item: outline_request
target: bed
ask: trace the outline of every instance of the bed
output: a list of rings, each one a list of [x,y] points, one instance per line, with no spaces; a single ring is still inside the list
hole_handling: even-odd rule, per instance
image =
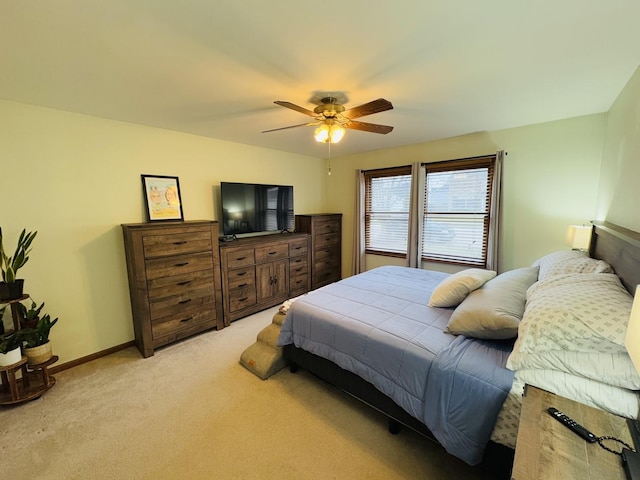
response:
[[[532,266],[499,275],[468,269],[467,274],[453,275],[401,267],[382,267],[337,282],[310,293],[292,303],[277,340],[293,370],[303,368],[388,415],[391,432],[396,433],[402,424],[440,443],[450,453],[473,465],[480,465],[501,478],[510,478],[523,385],[528,382],[562,395],[632,418],[637,416],[640,381],[621,344],[631,303],[631,292],[640,281],[640,235],[610,224],[595,222],[589,255],[571,251],[544,256]],[[613,323],[603,331],[589,323],[599,322],[600,309],[582,323],[582,313],[566,312],[565,291],[574,292],[568,304],[580,305],[593,298],[604,288],[605,310],[617,309]],[[490,319],[474,317],[478,305],[491,311]],[[555,315],[563,320],[560,338],[552,320]],[[582,365],[608,365],[601,371],[576,368]],[[608,399],[612,394],[617,400],[613,406]],[[501,318],[495,323],[496,308]],[[544,341],[530,342],[530,336]]]

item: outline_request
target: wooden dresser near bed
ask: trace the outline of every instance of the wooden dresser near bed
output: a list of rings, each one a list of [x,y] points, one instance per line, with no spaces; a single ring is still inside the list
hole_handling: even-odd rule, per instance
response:
[[[305,232],[311,234],[311,262],[312,278],[311,289],[313,290],[337,281],[341,279],[341,228],[342,214],[309,214],[309,215],[295,215],[295,228],[297,232]]]
[[[311,279],[310,260],[310,236],[305,233],[286,233],[241,238],[228,242],[220,242],[221,270],[223,290],[225,324],[281,303],[289,298],[300,295],[309,291]]]
[[[214,221],[189,221],[185,222],[172,222],[129,224],[122,225],[123,230],[136,345],[145,358],[153,355],[154,349],[208,329],[224,327],[222,311],[218,241],[218,223]]]

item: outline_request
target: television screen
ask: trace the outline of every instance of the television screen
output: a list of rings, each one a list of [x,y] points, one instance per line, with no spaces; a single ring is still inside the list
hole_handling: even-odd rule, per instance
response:
[[[223,231],[224,235],[232,235],[265,232],[294,230],[293,186],[254,184],[225,182],[221,182],[221,200]]]

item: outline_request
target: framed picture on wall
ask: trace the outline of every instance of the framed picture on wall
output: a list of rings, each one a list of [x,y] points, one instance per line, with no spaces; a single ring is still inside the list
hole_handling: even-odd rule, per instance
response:
[[[148,222],[149,221],[183,220],[183,215],[178,177],[155,175],[141,175]]]

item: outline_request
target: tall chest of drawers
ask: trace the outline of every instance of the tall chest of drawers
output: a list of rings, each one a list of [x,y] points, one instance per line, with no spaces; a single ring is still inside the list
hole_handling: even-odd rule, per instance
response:
[[[218,224],[214,221],[193,221],[189,222],[177,222],[134,224],[122,224],[136,345],[144,357],[153,355],[154,349],[208,329],[224,327],[222,308],[218,243]]]
[[[278,304],[289,298],[305,293],[310,289],[309,249],[310,235],[297,234],[269,235],[243,238],[220,244],[221,270],[223,289],[224,317],[227,324],[238,319]]]
[[[309,233],[312,239],[311,254],[311,269],[312,281],[311,288],[316,289],[341,279],[341,224],[342,214],[319,214],[295,215],[295,231]]]

